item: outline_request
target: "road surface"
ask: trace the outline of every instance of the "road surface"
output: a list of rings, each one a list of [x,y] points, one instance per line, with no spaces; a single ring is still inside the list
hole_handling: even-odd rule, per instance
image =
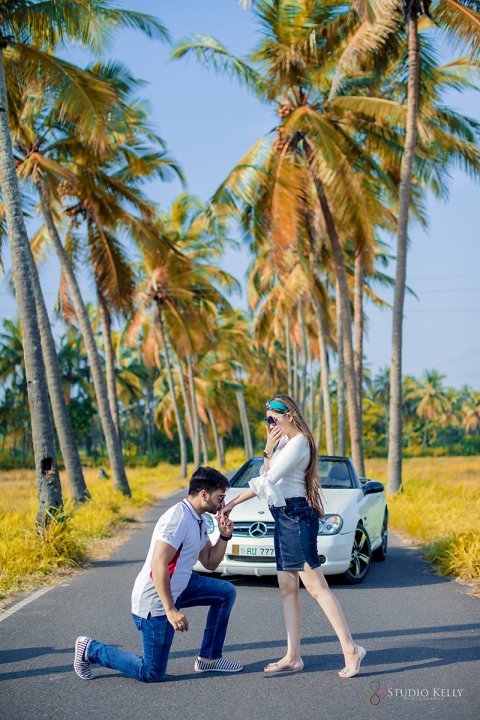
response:
[[[130,594],[133,581],[144,560],[154,524],[159,514],[181,496],[174,496],[148,511],[138,529],[111,557],[49,591],[0,622],[0,719],[5,720],[29,720],[97,717],[103,720],[208,720],[212,718],[277,720],[356,717],[397,719],[479,720],[480,716],[479,649],[480,601],[468,595],[464,586],[431,573],[420,554],[391,533],[387,561],[373,564],[365,582],[353,588],[328,579],[342,606],[356,641],[368,650],[360,676],[342,680],[336,673],[344,665],[339,645],[326,618],[310,596],[302,588],[304,672],[289,676],[264,678],[262,669],[266,662],[282,657],[285,642],[281,603],[275,579],[233,578],[238,594],[226,640],[225,656],[246,665],[239,675],[195,674],[192,666],[200,643],[206,608],[187,609],[191,630],[174,638],[166,681],[146,686],[110,670],[94,666],[95,681],[81,681],[72,670],[74,637],[84,634],[140,653],[140,636],[130,617]]]

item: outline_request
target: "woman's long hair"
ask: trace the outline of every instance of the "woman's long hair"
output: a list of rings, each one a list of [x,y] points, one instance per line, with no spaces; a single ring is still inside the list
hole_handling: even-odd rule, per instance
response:
[[[282,402],[287,406],[292,418],[293,423],[297,430],[303,434],[307,439],[310,450],[310,459],[305,474],[307,500],[310,506],[316,509],[320,518],[324,518],[324,509],[321,497],[321,491],[320,480],[318,470],[318,454],[314,439],[305,419],[296,402],[290,396],[281,394],[276,394],[273,399]]]

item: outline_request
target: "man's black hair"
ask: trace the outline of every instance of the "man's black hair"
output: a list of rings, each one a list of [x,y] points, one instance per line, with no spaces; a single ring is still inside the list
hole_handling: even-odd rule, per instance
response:
[[[189,490],[189,495],[197,495],[201,490],[205,490],[210,494],[219,489],[227,489],[229,486],[229,481],[222,473],[212,467],[204,466],[199,466],[194,472],[190,479]]]

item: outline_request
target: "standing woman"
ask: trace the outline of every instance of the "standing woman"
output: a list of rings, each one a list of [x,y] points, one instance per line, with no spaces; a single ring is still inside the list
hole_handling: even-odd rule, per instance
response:
[[[289,396],[279,394],[266,403],[267,438],[261,475],[249,481],[250,488],[226,505],[220,513],[228,515],[235,506],[255,496],[268,501],[270,511],[275,520],[274,543],[279,586],[282,598],[287,637],[287,652],[283,658],[266,666],[263,671],[269,675],[281,672],[295,672],[303,669],[300,646],[301,616],[299,597],[299,576],[308,591],[318,603],[326,615],[339,639],[345,659],[345,667],[338,673],[340,677],[349,678],[358,674],[366,650],[354,642],[337,598],[331,591],[323,574],[317,548],[319,518],[325,516],[320,496],[316,446],[312,434],[295,401]]]

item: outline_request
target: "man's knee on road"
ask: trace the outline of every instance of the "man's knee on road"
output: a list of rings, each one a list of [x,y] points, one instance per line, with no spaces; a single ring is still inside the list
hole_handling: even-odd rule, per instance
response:
[[[160,682],[165,679],[166,675],[165,671],[164,673],[160,672],[157,668],[149,668],[144,670],[142,680],[146,683],[156,683]]]

